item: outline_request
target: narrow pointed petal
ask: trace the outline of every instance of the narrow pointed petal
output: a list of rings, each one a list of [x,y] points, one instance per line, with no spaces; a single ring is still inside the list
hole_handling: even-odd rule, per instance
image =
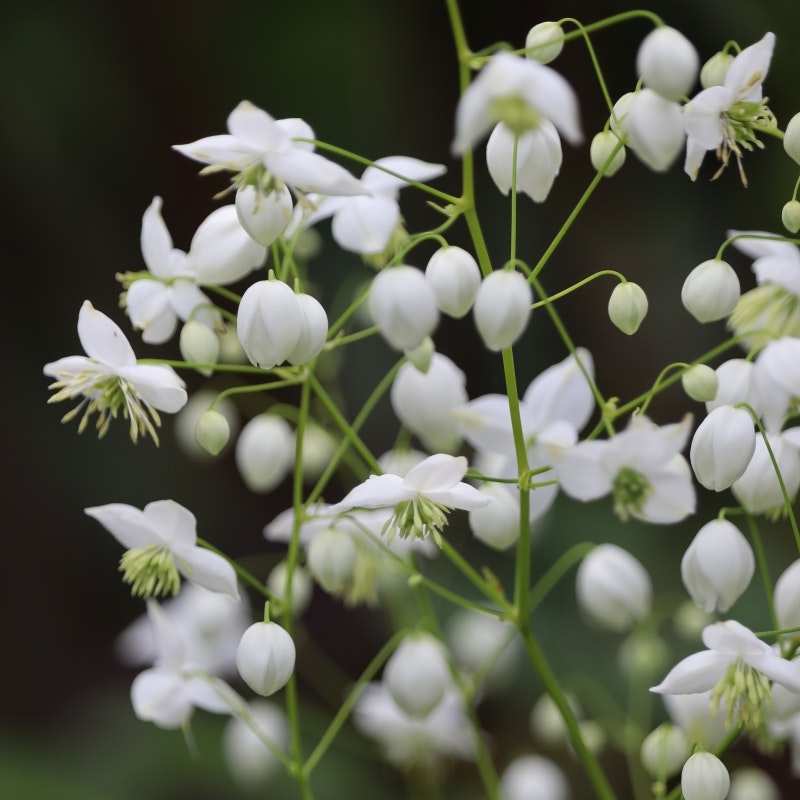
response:
[[[175,413],[185,405],[188,399],[184,383],[178,376],[171,367],[159,365],[142,365],[134,364],[133,366],[121,368],[116,371],[118,376],[133,383],[144,400],[158,410],[170,413]]]
[[[800,695],[800,663],[784,659],[777,655],[773,650],[768,653],[752,656],[748,656],[744,659],[749,665],[760,672],[768,678],[792,692]]]
[[[426,162],[412,157],[400,156],[390,156],[381,158],[374,162],[374,166],[367,167],[362,176],[362,182],[371,192],[386,194],[393,193],[409,184],[404,178],[419,182],[425,182],[436,178],[446,173],[445,165]],[[391,175],[379,167],[384,168],[398,174],[401,178]]]
[[[181,145],[174,145],[173,149],[186,156],[202,163],[221,166],[236,171],[258,162],[261,158],[262,153],[260,148],[251,148],[236,137],[226,134],[222,134],[203,138],[194,142]]]
[[[362,254],[380,253],[385,249],[400,219],[399,204],[391,197],[377,195],[373,197],[364,196],[348,198],[334,215],[332,225],[332,233],[335,240],[343,249]]]
[[[120,544],[127,549],[136,549],[155,543],[160,543],[160,540],[155,537],[141,510],[126,504],[113,503],[97,507],[85,508],[84,512],[89,516],[95,519],[109,531]]]
[[[267,112],[259,108],[248,101],[242,101],[237,106],[228,116],[227,125],[229,132],[237,139],[254,150],[261,149],[261,150],[272,149],[279,146],[289,139],[276,125],[275,121]]]
[[[451,489],[461,480],[466,472],[468,465],[467,459],[461,455],[457,457],[446,454],[436,454],[429,457],[411,469],[406,475],[402,485],[409,489],[427,495],[431,492]]]
[[[730,655],[711,650],[706,650],[691,655],[685,658],[672,668],[665,678],[659,685],[650,688],[651,692],[666,694],[690,694],[704,692],[713,688],[724,675],[728,667],[735,659]]]
[[[366,190],[361,183],[344,168],[320,155],[300,148],[293,148],[279,152],[265,155],[266,166],[276,177],[304,191],[311,191],[326,195],[336,195],[352,196],[365,194]]]
[[[159,344],[168,341],[173,335],[177,326],[177,318],[170,305],[168,288],[162,281],[147,279],[136,280],[129,288],[126,297],[127,312],[133,326],[143,332],[143,340],[148,343]]]
[[[133,365],[136,361],[135,353],[121,328],[102,312],[96,310],[87,299],[80,308],[78,323],[78,336],[86,354],[113,367],[119,367]]]
[[[492,498],[470,485],[462,482],[449,489],[435,490],[429,490],[424,493],[427,498],[446,507],[470,511],[485,507],[492,502]]]
[[[149,270],[158,277],[163,278],[169,277],[170,255],[173,248],[172,239],[161,215],[162,199],[156,195],[143,215],[140,241],[144,261]]]
[[[736,57],[726,73],[724,85],[737,92],[737,100],[752,101],[761,100],[762,96],[761,86],[770,66],[776,38],[774,34],[768,31],[760,41],[742,50]]]
[[[393,506],[398,503],[412,498],[415,493],[403,485],[403,479],[395,475],[385,474],[387,475],[373,475],[364,482],[353,489],[338,503],[331,506],[329,510],[333,515],[355,508],[377,508]]]
[[[142,514],[148,526],[154,531],[158,531],[161,538],[175,553],[182,553],[192,549],[196,542],[196,518],[188,509],[172,500],[162,500],[149,503],[144,508]]]
[[[193,547],[191,551],[176,558],[178,566],[183,575],[193,583],[211,591],[226,594],[238,600],[239,596],[235,571],[229,562],[225,558],[202,547]]]

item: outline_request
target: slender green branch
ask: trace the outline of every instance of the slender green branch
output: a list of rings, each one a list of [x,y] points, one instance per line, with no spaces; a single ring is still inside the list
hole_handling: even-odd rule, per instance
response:
[[[528,601],[529,612],[532,613],[571,568],[581,561],[597,545],[589,542],[576,544],[561,555],[530,590]]]

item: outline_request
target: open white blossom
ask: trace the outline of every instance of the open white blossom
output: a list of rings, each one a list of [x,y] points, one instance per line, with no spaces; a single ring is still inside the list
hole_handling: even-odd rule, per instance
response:
[[[120,562],[124,582],[132,584],[132,593],[146,598],[167,594],[176,594],[180,586],[180,574],[192,582],[211,591],[220,592],[238,599],[236,576],[232,566],[224,557],[196,544],[196,518],[189,510],[172,500],[163,500],[150,503],[142,510],[126,504],[114,503],[85,509],[85,513],[99,522],[127,549]]]
[[[58,379],[48,387],[57,391],[48,401],[52,403],[74,398],[81,398],[79,404],[62,418],[63,423],[83,412],[78,431],[83,432],[92,414],[98,414],[96,426],[100,437],[105,435],[112,420],[120,414],[129,421],[131,438],[134,442],[142,435],[149,435],[158,443],[155,427],[160,425],[159,410],[174,414],[185,405],[188,399],[184,383],[171,367],[163,365],[138,365],[131,345],[118,325],[86,300],[81,307],[78,320],[78,335],[86,355],[68,356],[45,365],[43,374]]]

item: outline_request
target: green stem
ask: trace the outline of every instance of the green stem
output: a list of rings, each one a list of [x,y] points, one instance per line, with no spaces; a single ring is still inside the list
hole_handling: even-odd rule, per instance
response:
[[[575,545],[561,555],[531,589],[528,599],[528,609],[531,614],[547,595],[573,566],[578,563],[595,548],[597,544],[585,542]]]
[[[779,624],[775,608],[773,594],[773,586],[759,529],[753,516],[748,513],[746,518],[749,529],[765,592],[768,605],[774,628],[779,629]]]

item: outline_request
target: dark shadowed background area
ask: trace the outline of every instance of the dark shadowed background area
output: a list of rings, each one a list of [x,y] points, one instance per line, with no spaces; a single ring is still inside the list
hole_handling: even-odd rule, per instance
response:
[[[118,544],[82,513],[84,507],[119,501],[139,506],[169,496],[195,511],[200,534],[237,556],[265,550],[260,529],[290,501],[285,486],[273,496],[255,497],[241,486],[230,455],[211,466],[192,463],[178,452],[167,419],[159,450],[147,440],[131,447],[124,424],[117,424],[103,441],[59,423],[64,407],[48,406],[43,363],[80,351],[75,325],[84,298],[131,330],[119,306],[115,272],[141,269],[140,217],[156,193],[164,198],[163,214],[177,246],[186,249],[196,227],[215,206],[220,183],[197,177],[198,166],[169,147],[224,130],[226,115],[246,98],[278,117],[302,116],[320,138],[371,158],[399,153],[449,165],[450,173],[437,185],[456,193],[459,171],[449,152],[457,90],[454,52],[443,0],[206,3],[170,2],[101,3],[30,0],[0,10],[0,172],[2,176],[3,360],[5,366],[0,405],[5,456],[0,608],[3,649],[0,659],[0,795],[11,798],[171,800],[238,797],[218,755],[218,720],[197,714],[196,733],[202,759],[193,763],[178,732],[166,732],[134,719],[127,694],[134,673],[115,662],[112,640],[142,609],[118,580]],[[575,341],[594,350],[601,389],[628,398],[643,390],[667,362],[693,359],[720,340],[722,325],[700,327],[680,307],[680,282],[694,265],[713,256],[729,228],[780,229],[780,207],[791,195],[797,171],[772,140],[767,153],[749,155],[751,186],[744,190],[733,168],[712,184],[709,164],[693,187],[678,164],[658,180],[631,156],[621,174],[604,184],[544,275],[552,292],[593,270],[613,267],[641,284],[651,297],[651,313],[635,338],[626,338],[609,324],[605,310],[611,286],[600,281],[562,303]],[[746,46],[773,29],[779,40],[766,90],[781,125],[800,107],[797,89],[799,20],[793,4],[722,0],[677,4],[661,0],[651,7],[692,39],[705,60],[731,38]],[[587,510],[557,509],[558,535],[566,540],[620,538],[654,573],[657,587],[673,583],[676,565],[698,522],[659,532],[631,524],[621,533],[606,504]],[[463,2],[467,35],[476,50],[501,39],[520,47],[531,24],[569,14],[587,22],[632,7],[628,2],[469,2]],[[587,149],[565,147],[565,164],[546,207],[520,199],[519,255],[534,262],[592,178]],[[353,678],[380,641],[380,628],[368,611],[348,618],[339,606],[318,596],[308,618],[312,634]],[[499,364],[481,352],[469,323],[443,325],[436,343],[468,370],[470,396],[502,388]],[[635,47],[650,27],[642,21],[594,37],[613,98],[634,88]],[[584,128],[590,138],[607,118],[584,50],[576,44],[556,64],[581,93]],[[521,386],[565,354],[541,313],[528,331],[518,364]],[[333,756],[323,769],[319,797],[366,796],[381,767],[354,770]],[[507,205],[486,179],[481,146],[478,160],[485,228],[494,257],[506,259]],[[346,270],[364,267],[331,247],[325,223],[326,248],[313,264],[323,291],[332,292]],[[556,664],[609,646],[604,636],[569,632],[553,657]],[[410,191],[402,203],[410,229],[436,224],[437,218]],[[574,613],[569,585],[541,624],[558,637],[560,621]],[[658,399],[650,411],[659,422],[672,421],[687,404],[676,391]],[[367,434],[388,446],[397,431],[386,406]],[[467,536],[464,550],[503,574],[505,560],[484,553]],[[526,719],[509,718],[503,747],[526,737]],[[376,344],[376,375],[392,362],[387,349]],[[730,255],[745,285],[752,281],[746,261]],[[548,564],[561,547],[561,538],[539,551]],[[137,356],[156,354],[131,333]],[[490,709],[496,720],[514,712],[514,705]],[[366,390],[353,378],[353,408]],[[519,684],[528,706],[537,691]],[[760,599],[751,588],[753,613],[761,613]]]

